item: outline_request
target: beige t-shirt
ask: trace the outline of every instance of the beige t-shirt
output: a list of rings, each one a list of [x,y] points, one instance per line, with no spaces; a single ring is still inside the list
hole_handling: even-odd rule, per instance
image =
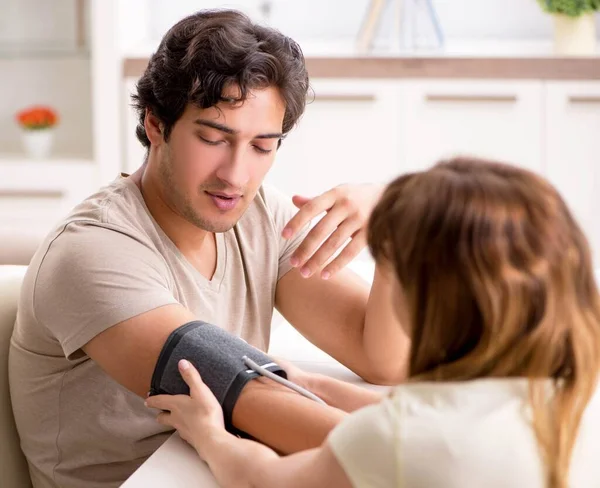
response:
[[[458,383],[415,383],[396,387],[388,397],[380,403],[360,410],[344,419],[329,435],[328,444],[355,488],[546,488],[543,466],[531,422],[528,382],[524,379],[485,379]],[[600,488],[600,464],[597,459],[600,448],[600,390],[597,390],[586,410],[581,424],[570,467],[570,486],[574,488]]]
[[[9,356],[11,396],[17,425],[35,488],[105,488],[118,486],[166,440],[171,432],[156,422],[154,412],[145,407],[142,399],[113,380],[80,349],[99,333],[122,321],[164,305],[179,303],[191,310],[198,318],[222,327],[262,350],[267,350],[277,281],[291,268],[288,258],[305,236],[306,229],[290,242],[280,238],[283,227],[296,212],[291,200],[269,187],[262,187],[242,218],[232,230],[217,235],[217,265],[213,278],[209,281],[189,263],[150,215],[138,187],[128,178],[121,177],[80,204],[46,239],[32,260],[24,281]]]

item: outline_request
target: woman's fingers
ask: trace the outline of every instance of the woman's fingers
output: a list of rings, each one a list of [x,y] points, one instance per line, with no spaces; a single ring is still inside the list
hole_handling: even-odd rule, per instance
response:
[[[197,369],[187,360],[181,360],[178,364],[182,377],[190,389],[190,396],[191,398],[199,401],[206,406],[208,405],[220,407],[219,403],[213,393],[203,381]]]
[[[362,229],[354,235],[353,235],[351,240],[337,256],[323,270],[321,276],[326,279],[336,274],[354,259],[362,250],[366,244],[366,231]]]
[[[333,261],[323,271],[322,277],[328,278],[341,269],[340,264],[346,264],[354,258],[354,256],[360,252],[364,243],[353,238],[360,233],[360,224],[354,219],[349,219],[342,222],[332,234],[323,242],[319,248],[304,265],[301,272],[304,277],[310,277],[319,269],[327,263],[330,258],[342,249],[340,255]],[[348,239],[352,239],[348,244]]]
[[[334,207],[313,227],[298,247],[291,257],[291,264],[296,267],[306,266],[310,260],[312,267],[317,267],[326,261],[317,262],[313,259],[317,251],[323,247],[323,243],[345,220],[347,215],[344,209],[340,207]],[[309,266],[302,270],[310,270],[311,274],[315,271]],[[335,252],[334,248],[331,253]]]
[[[183,379],[190,388],[190,395],[162,395],[152,396],[146,399],[145,404],[148,407],[170,412],[177,413],[186,411],[195,406],[204,410],[216,408],[220,409],[220,405],[212,392],[204,382],[196,368],[188,360],[179,360],[178,367],[181,375]],[[164,419],[161,413],[158,417]]]
[[[159,414],[158,415],[156,419],[159,424],[164,425],[170,426],[175,428],[175,427],[172,422],[172,415],[168,412],[163,412]]]
[[[178,403],[180,395],[158,395],[156,396],[151,396],[146,399],[145,404],[147,407],[162,410],[172,411]]]

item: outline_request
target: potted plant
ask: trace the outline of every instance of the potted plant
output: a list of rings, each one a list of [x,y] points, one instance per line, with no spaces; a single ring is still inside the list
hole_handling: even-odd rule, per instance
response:
[[[50,107],[37,105],[19,111],[16,115],[17,122],[22,127],[22,138],[25,149],[29,156],[36,159],[41,159],[48,156],[52,148],[54,132],[54,128],[58,122],[58,116],[56,111]]]
[[[594,13],[600,9],[600,0],[537,0],[543,9],[554,16],[554,49],[556,54],[563,55],[595,55],[597,45]]]

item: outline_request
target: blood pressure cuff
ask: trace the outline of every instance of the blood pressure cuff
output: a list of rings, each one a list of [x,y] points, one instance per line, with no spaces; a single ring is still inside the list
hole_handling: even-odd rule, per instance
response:
[[[216,326],[200,321],[194,321],[183,325],[172,332],[166,341],[160,354],[152,376],[150,395],[167,394],[173,395],[182,394],[189,394],[189,388],[179,373],[178,363],[181,359],[185,359],[195,366],[205,383],[216,397],[223,409],[225,424],[229,431],[240,434],[232,425],[231,420],[232,412],[239,396],[247,382],[261,375],[246,366],[242,358],[246,356],[264,368],[286,379],[286,372],[261,351],[235,336]]]

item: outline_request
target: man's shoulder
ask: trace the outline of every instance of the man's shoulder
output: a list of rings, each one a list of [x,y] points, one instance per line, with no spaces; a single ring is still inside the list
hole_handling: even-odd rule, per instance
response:
[[[30,267],[37,268],[50,262],[72,267],[91,259],[107,259],[111,256],[125,256],[139,252],[141,248],[153,248],[153,223],[143,204],[131,188],[132,183],[121,178],[102,188],[78,204],[65,218],[61,220],[45,238],[31,261]]]
[[[150,219],[141,195],[134,182],[125,177],[120,177],[88,197],[76,206],[64,220],[61,224],[70,224],[70,222],[95,224],[99,226],[114,227],[129,227],[144,224]]]
[[[95,240],[105,241],[119,235],[127,235],[138,240],[141,234],[147,233],[147,229],[153,226],[152,220],[134,183],[125,178],[121,177],[89,196],[74,207],[68,215],[57,224],[47,237],[46,245],[55,244],[77,238],[79,230],[85,229],[87,233],[95,233],[95,239],[81,240],[82,243],[93,244]]]
[[[274,215],[282,211],[286,212],[294,208],[291,197],[273,185],[268,183],[263,183],[257,195],[260,199],[261,203],[266,207],[267,211]]]
[[[257,192],[256,196],[239,223],[239,227],[250,232],[268,232],[269,237],[278,237],[284,226],[294,213],[294,207],[291,198],[273,186],[265,183],[264,182]]]

